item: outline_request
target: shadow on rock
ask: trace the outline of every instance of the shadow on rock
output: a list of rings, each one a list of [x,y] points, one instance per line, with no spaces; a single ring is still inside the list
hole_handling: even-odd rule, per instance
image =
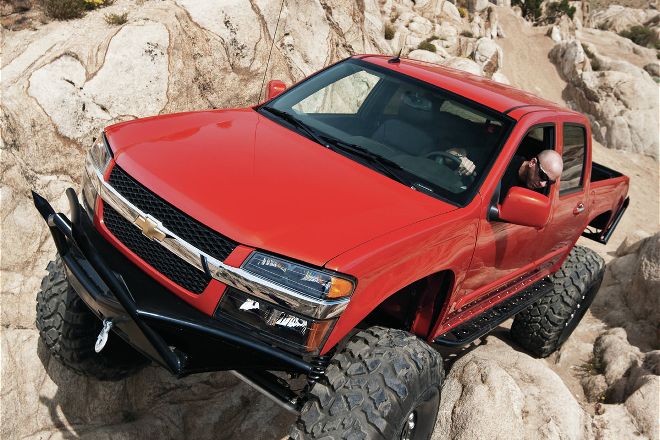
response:
[[[37,353],[53,386],[48,387],[52,392],[40,393],[39,400],[50,416],[52,426],[42,427],[57,432],[65,438],[95,438],[114,437],[142,439],[233,439],[237,438],[282,439],[296,418],[228,373],[224,372],[196,374],[182,379],[177,379],[165,370],[152,364],[132,377],[116,382],[103,382],[81,376],[69,370],[52,357],[39,338]]]

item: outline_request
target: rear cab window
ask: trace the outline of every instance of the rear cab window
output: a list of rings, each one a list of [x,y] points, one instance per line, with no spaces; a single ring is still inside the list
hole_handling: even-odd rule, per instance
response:
[[[586,155],[586,130],[584,126],[577,124],[570,124],[568,123],[563,125],[563,148],[562,153],[563,165],[563,171],[559,183],[560,196],[581,191],[583,187],[584,179],[584,166]]]

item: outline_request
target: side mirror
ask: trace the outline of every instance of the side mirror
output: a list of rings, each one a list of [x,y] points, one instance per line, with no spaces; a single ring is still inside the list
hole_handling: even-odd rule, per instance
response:
[[[283,92],[286,88],[285,83],[280,80],[272,80],[267,83],[267,99],[269,100],[273,98]]]
[[[507,222],[515,224],[534,227],[539,229],[545,226],[549,219],[551,208],[550,199],[546,196],[526,188],[518,187],[511,187],[499,209],[498,219]]]

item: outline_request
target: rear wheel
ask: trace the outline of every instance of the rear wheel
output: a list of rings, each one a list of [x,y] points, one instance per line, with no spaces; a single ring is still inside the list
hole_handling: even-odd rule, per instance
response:
[[[311,391],[292,433],[293,439],[387,439],[426,440],[430,438],[434,428],[440,400],[440,388],[444,375],[441,356],[427,344],[411,334],[404,331],[379,327],[373,327],[358,333],[351,339],[343,350],[334,356],[327,370],[325,379],[315,384]]]
[[[591,304],[601,284],[604,273],[604,260],[592,250],[581,246],[575,246],[560,269],[550,277],[554,285],[553,290],[516,316],[511,328],[511,335],[514,340],[525,349],[539,357],[546,357],[560,348],[575,329]]]
[[[63,264],[58,255],[56,260],[49,263],[47,267],[48,274],[43,278],[40,291],[37,296],[36,317],[36,324],[43,342],[53,356],[61,363],[78,374],[106,381],[116,381],[132,375],[147,364],[148,360],[116,335],[110,337],[103,351],[96,353],[93,347],[103,324],[90,310],[70,285],[66,278]]]

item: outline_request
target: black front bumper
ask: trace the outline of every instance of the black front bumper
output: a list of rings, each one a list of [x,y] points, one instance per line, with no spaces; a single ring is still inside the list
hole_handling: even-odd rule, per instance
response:
[[[258,340],[230,323],[216,320],[204,314],[177,297],[141,270],[102,237],[80,205],[73,189],[67,189],[71,210],[71,220],[62,214],[56,213],[44,198],[33,192],[34,203],[41,215],[47,222],[59,253],[64,263],[68,280],[80,297],[100,319],[110,319],[113,323],[112,330],[139,351],[178,376],[205,371],[236,370],[276,370],[309,373],[312,367],[306,359]]]

